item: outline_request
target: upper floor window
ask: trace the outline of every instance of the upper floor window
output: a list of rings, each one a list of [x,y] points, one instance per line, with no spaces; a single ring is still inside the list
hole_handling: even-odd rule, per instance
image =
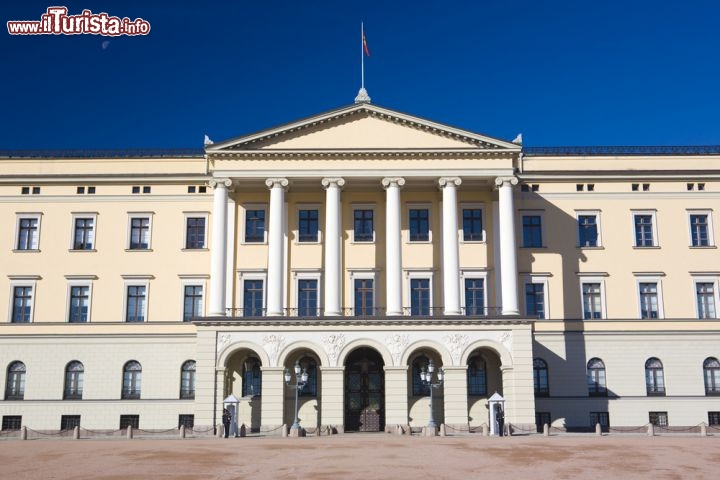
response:
[[[653,247],[658,245],[657,238],[654,212],[643,212],[641,213],[633,213],[633,218],[635,242],[635,247]]]
[[[318,279],[298,279],[298,316],[318,316]]]
[[[430,278],[412,278],[410,281],[410,311],[411,315],[430,315],[431,311],[430,292]]]
[[[605,366],[602,360],[598,358],[592,358],[587,365],[587,380],[589,395],[592,396],[603,396],[607,395],[606,380]]]
[[[262,316],[264,311],[264,281],[261,279],[252,279],[248,278],[243,281],[243,316]]]
[[[66,400],[78,400],[82,399],[83,387],[84,367],[82,363],[78,361],[72,361],[66,366],[65,373],[64,389],[63,398]]]
[[[143,216],[139,217],[130,217],[130,229],[129,250],[145,250],[150,249],[151,229],[151,220],[149,216]]]
[[[95,216],[75,216],[73,224],[73,235],[72,250],[93,250],[95,246],[94,242],[95,232]]]
[[[196,361],[190,360],[184,363],[181,368],[181,380],[180,399],[195,399],[195,383]]]
[[[645,366],[646,388],[648,396],[664,396],[665,392],[664,375],[662,362],[658,359],[653,357],[647,360]]]
[[[90,305],[90,285],[72,285],[69,287],[70,291],[68,318],[68,323],[83,323],[88,322]]]
[[[577,215],[578,229],[578,245],[581,247],[600,247],[599,234],[599,215],[595,213],[583,213]]]
[[[187,322],[193,319],[193,318],[202,316],[203,298],[203,285],[184,285],[183,292],[184,297],[183,308],[183,321]]]
[[[522,215],[522,229],[523,247],[527,248],[534,247],[542,247],[542,217],[539,215]]]
[[[5,400],[24,400],[24,395],[26,368],[25,364],[19,361],[17,361],[12,363],[8,366],[5,393]]]
[[[467,242],[474,241],[484,241],[484,236],[482,210],[481,208],[462,208],[463,221],[462,225],[463,231],[463,241]]]
[[[465,311],[466,315],[485,315],[485,283],[484,278],[465,278],[464,281],[465,305]]]
[[[658,283],[654,282],[641,282],[638,284],[639,288],[640,313],[641,319],[655,319],[660,318],[659,310],[659,306]]]
[[[354,278],[354,316],[370,316],[374,314],[374,278]]]
[[[243,364],[243,373],[242,396],[247,397],[260,396],[262,391],[262,378],[261,365],[260,360],[254,357],[249,357]]]
[[[714,281],[710,281],[706,282],[702,281],[697,281],[695,284],[696,294],[697,318],[702,319],[710,319],[717,318],[716,309],[716,294],[717,294]]]
[[[298,242],[318,242],[319,238],[319,213],[318,209],[300,209],[298,213],[299,216],[298,221]]]
[[[602,287],[600,282],[582,282],[583,319],[599,319],[604,317],[603,314]]]
[[[18,216],[17,225],[17,239],[16,250],[39,250],[39,239],[40,215],[35,215],[31,216],[27,215]]]
[[[121,399],[140,399],[141,391],[142,369],[141,364],[138,362],[133,360],[126,363],[123,370],[123,381]]]
[[[487,396],[487,387],[486,364],[485,360],[479,355],[474,355],[468,360],[467,383],[468,395],[483,396]]]
[[[33,286],[27,285],[17,285],[12,288],[13,294],[13,299],[11,319],[11,323],[28,323],[32,321],[33,299]]]
[[[541,283],[530,281],[525,283],[525,303],[526,315],[530,317],[541,318],[539,319],[546,318],[545,282]]]
[[[146,317],[147,293],[147,285],[128,285],[126,292],[126,309],[125,322],[144,322]]]
[[[353,213],[354,228],[353,237],[353,242],[370,242],[374,241],[374,210],[369,208],[364,208],[360,209],[355,209]]]
[[[188,216],[186,219],[185,249],[202,249],[206,248],[206,216]]]
[[[717,358],[710,357],[704,360],[703,367],[705,390],[706,395],[720,395],[720,363]]]
[[[690,230],[690,245],[693,247],[704,247],[711,246],[714,244],[712,236],[712,226],[710,220],[710,213],[700,212],[694,212],[689,214]]]
[[[263,209],[247,209],[245,212],[245,243],[261,243],[265,242],[265,225],[266,211]]]
[[[429,241],[430,239],[429,208],[409,208],[409,241],[414,242]]]
[[[547,363],[542,359],[536,357],[533,361],[534,389],[535,396],[549,396],[549,381],[548,368]]]

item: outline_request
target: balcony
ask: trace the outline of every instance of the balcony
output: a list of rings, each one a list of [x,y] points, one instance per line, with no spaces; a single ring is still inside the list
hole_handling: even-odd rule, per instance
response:
[[[309,308],[289,308],[283,309],[283,315],[268,316],[265,308],[230,308],[226,309],[226,318],[236,320],[255,320],[268,318],[284,320],[291,319],[302,319],[307,320],[320,319],[324,320],[342,318],[348,320],[374,320],[391,319],[395,320],[410,319],[440,319],[444,318],[456,320],[464,320],[468,319],[483,320],[498,319],[502,318],[501,307],[480,307],[462,308],[460,315],[445,315],[443,307],[402,307],[402,315],[386,315],[386,307],[366,308],[361,309],[349,308],[342,308],[339,315],[325,315],[324,308]],[[193,320],[204,320],[208,318],[196,318]]]

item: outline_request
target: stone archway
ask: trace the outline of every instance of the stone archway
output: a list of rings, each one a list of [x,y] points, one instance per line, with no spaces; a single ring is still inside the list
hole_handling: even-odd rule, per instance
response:
[[[383,431],[385,427],[385,389],[384,362],[382,356],[377,350],[367,347],[363,347],[353,350],[347,357],[345,363],[344,394],[344,431],[371,432]]]
[[[261,423],[262,397],[262,381],[261,370],[262,366],[261,357],[253,350],[245,348],[234,350],[226,359],[226,371],[223,398],[231,394],[241,400],[238,405],[237,418],[238,427],[244,424],[251,431],[256,432],[260,430]]]
[[[467,364],[466,377],[468,401],[468,419],[470,428],[476,427],[489,422],[488,399],[496,392],[503,396],[503,381],[501,368],[502,364],[500,355],[490,347],[480,347],[471,351],[467,358]]]

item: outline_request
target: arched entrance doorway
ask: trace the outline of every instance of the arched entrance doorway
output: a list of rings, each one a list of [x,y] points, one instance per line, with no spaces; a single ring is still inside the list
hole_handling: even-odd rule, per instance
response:
[[[383,431],[385,427],[385,406],[384,363],[382,357],[376,350],[369,348],[359,348],[350,353],[346,360],[345,367],[344,396],[345,400],[344,431],[374,432]]]
[[[248,349],[240,349],[229,357],[226,364],[225,384],[223,398],[231,394],[235,395],[240,401],[237,407],[237,423],[238,427],[244,424],[251,432],[259,432],[261,419],[261,399],[262,392],[261,361],[256,353]]]
[[[495,392],[503,396],[503,388],[501,367],[502,363],[498,353],[489,348],[478,348],[469,355],[467,362],[467,371],[468,417],[470,427],[478,427],[484,423],[489,423],[490,416],[488,400]]]

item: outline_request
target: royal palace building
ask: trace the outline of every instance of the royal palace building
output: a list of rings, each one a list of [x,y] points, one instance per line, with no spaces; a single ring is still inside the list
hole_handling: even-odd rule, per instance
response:
[[[532,148],[463,130],[371,104],[363,98],[351,106],[189,151],[0,151],[0,337],[1,429],[58,430],[80,425],[88,429],[206,427],[220,424],[224,405],[250,430],[274,434],[295,420],[296,392],[299,421],[306,430],[379,431],[398,425],[421,428],[433,419],[461,432],[490,423],[490,396],[504,399],[505,421],[525,430],[546,424],[569,429],[654,425],[674,427],[720,424],[720,257],[717,246],[720,203],[720,147]],[[295,364],[307,378],[302,390],[293,390]],[[424,373],[432,364],[436,371],[428,386]]]

